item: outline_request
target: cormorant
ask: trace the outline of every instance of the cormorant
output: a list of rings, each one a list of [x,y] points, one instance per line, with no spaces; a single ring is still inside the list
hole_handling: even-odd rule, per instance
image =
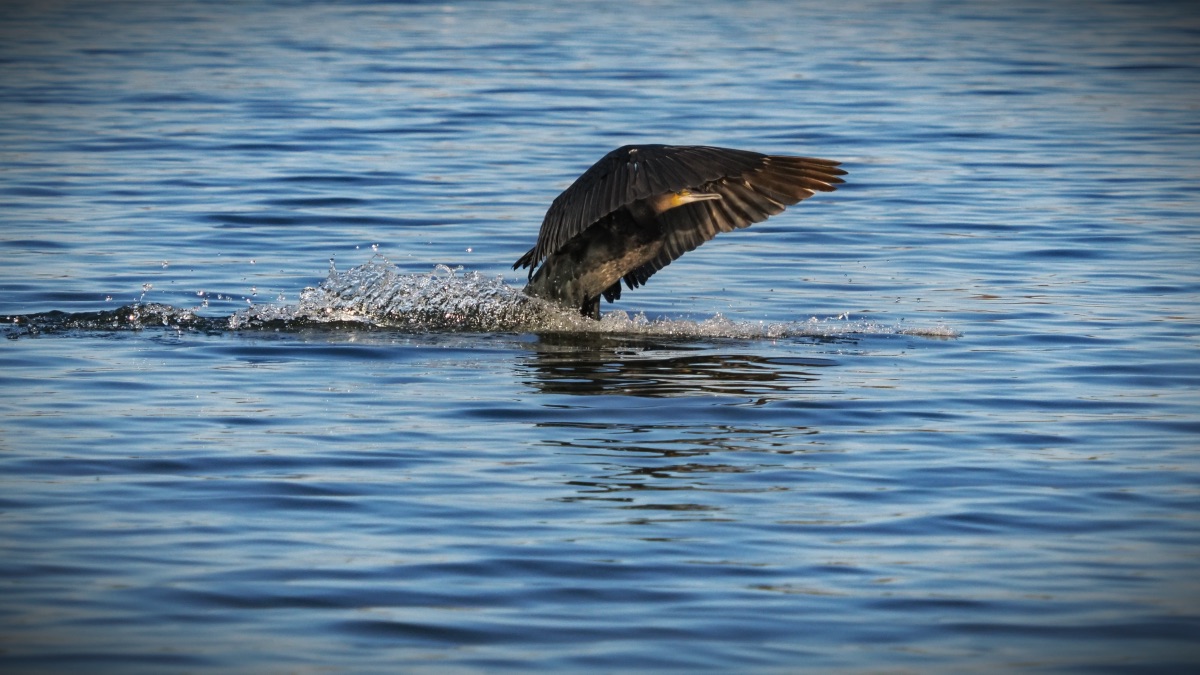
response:
[[[620,297],[622,278],[630,289],[644,284],[655,272],[717,235],[759,222],[820,191],[834,191],[845,173],[836,161],[816,158],[768,155],[742,150],[705,146],[629,145],[615,149],[599,160],[554,200],[543,220],[536,245],[518,260],[512,268],[530,267],[526,294],[579,310],[583,315],[598,319],[600,295],[612,302]]]

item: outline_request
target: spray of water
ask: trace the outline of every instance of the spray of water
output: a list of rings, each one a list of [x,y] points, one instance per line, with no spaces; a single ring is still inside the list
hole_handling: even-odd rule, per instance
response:
[[[704,339],[729,338],[748,339],[802,337],[828,338],[861,335],[911,335],[934,338],[958,338],[958,332],[946,326],[918,327],[854,319],[847,315],[787,322],[759,322],[735,321],[719,315],[700,321],[676,318],[648,318],[644,315],[609,310],[598,322],[536,298],[504,283],[502,278],[438,265],[431,273],[419,274],[404,273],[379,256],[341,273],[332,267],[326,279],[318,286],[303,289],[297,304],[253,304],[225,318],[197,316],[196,309],[182,309],[155,303],[138,303],[113,310],[79,313],[50,312],[6,318],[8,336],[68,330],[131,330],[159,326],[182,330],[226,331],[265,329],[297,330],[314,327],[343,325],[398,329],[411,332],[564,333],[587,335],[634,335]]]
[[[853,319],[846,315],[822,319],[814,317],[803,321],[774,323],[735,321],[719,315],[700,321],[666,318],[649,319],[643,314],[631,315],[621,311],[607,311],[598,323],[574,312],[532,297],[494,277],[439,265],[429,274],[405,274],[383,259],[376,259],[343,272],[331,269],[329,276],[317,288],[305,288],[296,306],[257,306],[238,311],[230,320],[230,328],[241,329],[272,323],[353,323],[425,332],[511,332],[625,334],[702,338],[778,338],[804,336],[823,337],[853,334],[904,334],[931,337],[957,337],[957,332],[944,326],[917,328]]]

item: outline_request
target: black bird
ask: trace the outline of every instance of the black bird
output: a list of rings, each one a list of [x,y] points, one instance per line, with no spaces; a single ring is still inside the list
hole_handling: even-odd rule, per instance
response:
[[[742,228],[763,220],[820,191],[834,191],[845,173],[836,161],[815,158],[769,155],[743,150],[704,146],[630,145],[613,150],[591,167],[553,201],[543,220],[536,245],[516,262],[513,269],[530,267],[526,294],[580,310],[583,315],[598,319],[601,294],[611,303],[620,297],[622,278],[630,290],[644,284],[657,271],[720,233]]]

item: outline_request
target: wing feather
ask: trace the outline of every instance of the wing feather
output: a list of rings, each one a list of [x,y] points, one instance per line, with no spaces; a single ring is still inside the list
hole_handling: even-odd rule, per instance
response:
[[[835,161],[815,158],[775,156],[761,156],[754,166],[740,173],[709,181],[692,188],[699,192],[717,192],[722,199],[693,203],[664,212],[658,217],[666,232],[664,246],[657,256],[624,276],[624,280],[630,289],[645,284],[650,277],[685,253],[693,250],[720,233],[743,228],[766,219],[781,212],[786,208],[812,196],[818,191],[834,191],[845,173]],[[705,157],[704,147],[697,157]]]

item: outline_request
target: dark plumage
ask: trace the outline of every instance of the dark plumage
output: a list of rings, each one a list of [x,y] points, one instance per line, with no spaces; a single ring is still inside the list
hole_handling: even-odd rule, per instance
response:
[[[765,155],[749,151],[703,146],[638,145],[620,147],[603,157],[554,200],[543,221],[536,244],[513,265],[531,268],[525,293],[580,310],[585,315],[598,319],[601,294],[611,302],[620,297],[622,278],[631,290],[645,283],[654,273],[718,234],[758,223],[819,191],[834,191],[845,173],[835,161],[815,158]]]

